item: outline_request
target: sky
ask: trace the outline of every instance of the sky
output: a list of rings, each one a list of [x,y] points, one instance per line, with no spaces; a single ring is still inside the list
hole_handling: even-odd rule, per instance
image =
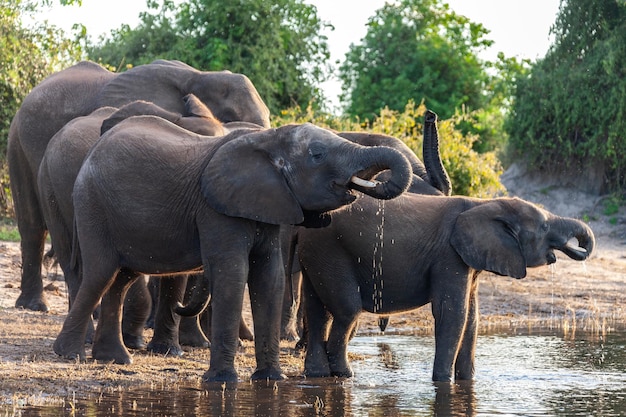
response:
[[[543,57],[551,44],[550,29],[555,20],[559,5],[559,0],[446,0],[451,9],[475,22],[482,23],[490,32],[487,38],[494,41],[494,45],[480,55],[485,59],[494,60],[498,52],[504,52],[506,56],[535,60]],[[43,14],[41,18],[69,31],[73,23],[81,23],[85,25],[90,36],[95,39],[124,23],[134,27],[139,21],[139,12],[147,10],[146,0],[83,0],[82,6],[57,6]],[[335,30],[325,32],[331,54],[331,62],[342,61],[351,43],[358,43],[366,33],[366,24],[369,17],[385,4],[385,0],[304,0],[317,7],[319,17],[333,25]],[[339,81],[333,78],[321,86],[333,106],[337,106],[337,98],[341,89]]]

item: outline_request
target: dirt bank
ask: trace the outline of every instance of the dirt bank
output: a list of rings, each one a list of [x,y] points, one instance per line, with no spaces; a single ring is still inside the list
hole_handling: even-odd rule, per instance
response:
[[[0,376],[0,403],[27,404],[53,403],[74,396],[97,396],[99,392],[140,385],[167,386],[174,384],[197,384],[208,367],[209,351],[202,349],[188,349],[182,358],[161,357],[144,352],[134,352],[134,364],[126,366],[90,362],[78,364],[61,359],[53,353],[52,344],[61,327],[67,308],[64,282],[56,279],[56,270],[50,270],[45,281],[47,296],[52,308],[49,313],[39,313],[13,308],[19,292],[20,260],[19,244],[0,241]],[[574,262],[562,255],[554,266],[531,269],[526,279],[516,280],[487,273],[482,273],[480,291],[481,332],[522,328],[551,326],[565,332],[589,330],[601,333],[623,328],[626,321],[623,303],[626,286],[626,227],[619,213],[608,216],[602,215],[602,203],[589,201],[575,215],[568,204],[566,214],[588,219],[597,239],[597,249],[592,257],[584,263]],[[429,307],[414,312],[391,317],[388,333],[401,331],[432,332],[432,323]],[[303,366],[301,354],[293,350],[294,343],[283,342],[281,356],[284,371],[291,376],[300,375]],[[247,379],[254,368],[253,343],[245,342],[237,359],[237,367],[242,379]],[[376,317],[364,315],[359,332],[377,332]],[[550,201],[569,201],[562,195]],[[558,213],[560,207],[546,207]],[[150,338],[150,331],[146,331],[146,339]]]

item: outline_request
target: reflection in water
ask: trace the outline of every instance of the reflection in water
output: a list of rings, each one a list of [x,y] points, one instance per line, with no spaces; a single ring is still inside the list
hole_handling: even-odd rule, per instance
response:
[[[215,384],[177,388],[171,391],[148,389],[141,389],[105,394],[95,399],[77,399],[74,410],[68,407],[35,407],[5,410],[0,406],[0,415],[41,416],[127,416],[131,415],[228,416],[385,416],[439,415],[444,416],[511,415],[624,415],[626,411],[626,334],[587,337],[579,332],[575,339],[551,335],[503,335],[479,336],[476,357],[476,380],[451,383],[431,383],[434,342],[432,337],[398,335],[373,337],[358,336],[351,341],[350,350],[365,359],[352,362],[356,377],[349,379],[320,378],[316,379],[292,378],[286,381],[242,383],[225,386]]]
[[[476,401],[474,391],[474,385],[473,381],[459,381],[452,384],[448,383],[436,382],[432,384],[435,386],[435,400],[432,415],[435,416],[475,416],[475,411]]]

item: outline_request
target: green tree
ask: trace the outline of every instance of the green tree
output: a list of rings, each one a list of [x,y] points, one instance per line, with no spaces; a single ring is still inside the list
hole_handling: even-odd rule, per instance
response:
[[[80,56],[80,39],[70,40],[62,30],[46,24],[26,27],[23,23],[23,18],[32,14],[40,7],[50,4],[47,0],[42,1],[16,0],[0,0],[0,162],[0,214],[5,215],[10,205],[8,194],[8,177],[6,171],[5,157],[9,127],[12,119],[25,95],[46,76]],[[61,4],[69,4],[71,1],[64,0]]]
[[[191,0],[176,6],[169,0],[160,3],[150,0],[148,4],[153,13],[142,13],[140,25],[132,30],[128,25],[112,32],[111,36],[89,50],[89,57],[117,68],[130,64],[135,65],[146,63],[158,58],[177,59],[203,70],[229,70],[246,74],[254,84],[272,112],[298,104],[304,106],[311,102],[321,105],[322,96],[318,86],[329,74],[327,63],[329,54],[326,37],[320,33],[327,24],[318,18],[316,8],[299,0],[278,0],[270,2],[262,0],[242,0],[225,2],[214,0]]]
[[[458,108],[464,107],[469,110],[482,108],[486,103],[485,91],[488,78],[484,63],[478,58],[477,52],[493,43],[483,38],[489,33],[482,24],[473,23],[465,17],[455,13],[441,0],[403,0],[393,3],[387,3],[369,19],[367,34],[358,45],[352,44],[339,71],[339,77],[343,85],[342,102],[347,105],[347,114],[370,119],[382,108],[387,107],[401,112],[409,99],[419,102],[424,100],[427,106],[444,118],[450,118]]]
[[[580,174],[591,167],[599,167],[606,180],[602,191],[612,191],[623,190],[626,180],[626,5],[623,0],[563,0],[553,30],[556,39],[545,57],[535,65],[527,75],[518,80],[512,111],[506,125],[510,138],[511,150],[514,156],[523,157],[533,169],[554,173],[561,173],[580,167]]]

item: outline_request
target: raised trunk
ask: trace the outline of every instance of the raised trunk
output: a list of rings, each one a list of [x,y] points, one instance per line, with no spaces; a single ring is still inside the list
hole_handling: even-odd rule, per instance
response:
[[[554,247],[559,250],[574,260],[581,261],[589,257],[593,250],[595,245],[595,238],[591,229],[584,223],[578,220],[570,219],[559,219],[557,223],[557,233],[562,232],[561,236],[565,239],[565,243]],[[578,245],[576,246],[570,241],[574,238],[578,241]]]
[[[451,182],[446,170],[442,162],[439,150],[439,145],[437,125],[437,115],[428,109],[425,114],[423,144],[423,155],[424,163],[428,177],[428,182],[434,187],[438,189],[445,195],[451,195]]]
[[[357,184],[353,181],[350,186],[352,188],[377,199],[391,199],[396,197],[407,190],[411,182],[412,176],[411,166],[405,157],[399,152],[394,149],[383,146],[376,146],[374,147],[363,147],[359,150],[359,154],[356,158],[361,164],[362,168],[358,169],[357,177],[362,179],[369,180],[382,171],[390,170],[391,174],[387,179],[383,181],[361,182],[357,180]]]

